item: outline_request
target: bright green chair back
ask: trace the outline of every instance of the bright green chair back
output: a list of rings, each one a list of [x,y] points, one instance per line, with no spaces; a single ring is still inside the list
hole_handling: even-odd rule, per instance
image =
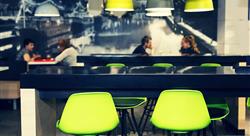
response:
[[[125,64],[121,63],[110,63],[105,66],[109,67],[113,67],[120,68],[127,66]]]
[[[64,108],[61,118],[57,123],[57,128],[63,132],[67,134],[78,135],[85,135],[98,134],[110,131],[114,129],[119,123],[119,119],[117,113],[111,94],[104,92],[100,93],[96,92],[97,93],[80,93],[71,95],[68,100]]]
[[[199,66],[203,67],[221,67],[223,65],[216,63],[204,63]]]
[[[250,108],[250,98],[248,96],[247,101],[247,107]]]
[[[210,123],[211,122],[208,110],[205,101],[201,92],[194,90],[166,90],[161,93],[157,102],[152,116],[151,121],[155,126],[159,128],[176,132],[185,132],[199,130],[207,127]]]
[[[173,67],[173,64],[169,63],[157,63],[153,64],[153,67],[161,67],[166,68]]]

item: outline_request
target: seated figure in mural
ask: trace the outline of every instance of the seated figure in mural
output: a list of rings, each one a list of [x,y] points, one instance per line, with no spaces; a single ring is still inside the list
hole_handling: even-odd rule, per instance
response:
[[[23,43],[23,47],[17,55],[16,60],[19,61],[24,61],[28,62],[33,61],[36,59],[42,57],[39,55],[34,53],[33,51],[35,46],[33,41],[30,39],[25,39]]]
[[[78,53],[75,47],[70,43],[70,39],[60,39],[58,42],[59,49],[60,53],[55,59],[55,60],[63,65],[68,66],[76,66],[77,64],[77,57]]]
[[[199,50],[195,41],[195,37],[192,35],[187,35],[189,36],[185,36],[182,40],[181,43],[181,47],[180,52],[182,56],[193,56],[198,55],[200,54],[200,50]]]
[[[137,46],[133,52],[133,54],[143,56],[149,56],[151,55],[152,45],[152,38],[149,36],[144,36],[141,41],[141,43],[138,47]]]

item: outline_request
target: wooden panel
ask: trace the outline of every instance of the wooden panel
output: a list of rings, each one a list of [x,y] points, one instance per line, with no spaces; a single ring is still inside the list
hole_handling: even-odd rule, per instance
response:
[[[0,99],[16,99],[20,98],[20,82],[18,81],[0,81]]]

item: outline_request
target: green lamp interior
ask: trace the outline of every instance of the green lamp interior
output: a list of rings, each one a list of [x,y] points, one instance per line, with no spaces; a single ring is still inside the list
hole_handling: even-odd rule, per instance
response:
[[[134,11],[134,9],[133,0],[107,0],[105,10],[110,11]]]
[[[211,0],[186,0],[185,9],[184,11],[187,12],[201,12],[212,11],[214,10],[213,1]]]

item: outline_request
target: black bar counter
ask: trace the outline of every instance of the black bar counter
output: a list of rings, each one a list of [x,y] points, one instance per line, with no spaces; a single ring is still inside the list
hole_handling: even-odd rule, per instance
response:
[[[203,63],[219,63],[224,66],[238,66],[239,62],[246,62],[250,65],[250,56],[149,56],[151,57],[140,56],[130,55],[132,56],[126,55],[118,55],[114,56],[110,55],[98,55],[94,56],[78,56],[77,59],[78,62],[85,63],[86,66],[103,66],[109,63],[123,63],[127,65],[128,66],[150,66],[154,64],[155,63],[171,63],[176,66],[198,66]]]
[[[171,73],[171,70],[166,73],[142,73],[123,73],[111,74],[107,72],[94,73],[92,69],[92,71],[85,68],[76,69],[72,68],[58,67],[44,67],[21,75],[21,88],[35,88],[42,91],[57,91],[59,96],[61,92],[88,91],[109,91],[117,95],[124,95],[154,97],[158,96],[161,91],[165,89],[197,89],[201,91],[205,94],[219,96],[235,96],[239,97],[246,96],[250,96],[250,74],[245,72],[246,73],[235,73],[235,70],[230,67],[210,68],[209,67],[210,71],[206,70],[209,68],[195,67],[187,67],[188,68],[186,71],[185,67],[181,69],[174,68]],[[184,73],[181,71],[184,70]]]

